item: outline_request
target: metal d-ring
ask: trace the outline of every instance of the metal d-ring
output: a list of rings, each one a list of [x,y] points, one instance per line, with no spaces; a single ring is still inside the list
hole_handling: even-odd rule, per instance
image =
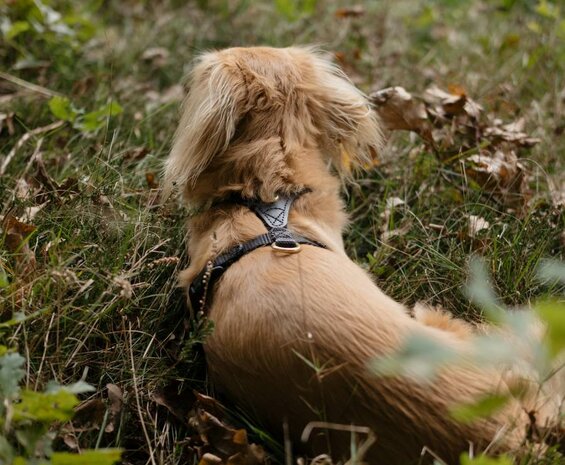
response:
[[[284,253],[289,254],[295,254],[301,251],[301,246],[298,242],[297,244],[291,247],[283,247],[279,246],[276,242],[272,242],[271,246],[275,251]]]

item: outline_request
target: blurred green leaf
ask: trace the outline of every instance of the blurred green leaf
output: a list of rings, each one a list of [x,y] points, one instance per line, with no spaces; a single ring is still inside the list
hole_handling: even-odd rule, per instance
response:
[[[67,97],[55,96],[49,100],[48,105],[50,110],[54,116],[62,120],[72,122],[76,119],[78,113],[74,110],[70,101]]]
[[[52,455],[51,460],[52,465],[112,465],[121,459],[122,449],[102,449],[100,450],[83,450],[80,454],[76,454],[65,452],[57,452]]]
[[[565,19],[564,19],[560,21],[558,26],[557,29],[557,34],[560,39],[565,40]]]
[[[516,358],[516,353],[514,348],[508,341],[496,334],[486,334],[476,336],[473,341],[473,357],[474,361],[481,365],[488,364],[492,366],[492,364],[513,363]]]
[[[86,41],[93,37],[96,32],[96,25],[86,17],[78,14],[74,14],[72,15],[68,15],[63,18],[63,22],[73,28],[77,37],[82,41]]]
[[[62,390],[55,393],[44,393],[27,390],[21,391],[21,402],[13,406],[13,420],[17,422],[24,420],[29,420],[42,422],[65,421],[71,419],[74,413],[74,407],[78,404],[78,400],[74,394]]]
[[[48,428],[46,425],[36,424],[27,424],[24,429],[20,429],[15,431],[15,435],[20,445],[24,447],[26,451],[28,456],[33,456],[36,452],[37,447],[39,442],[43,439],[46,432]],[[51,449],[49,445],[46,444],[42,446],[48,449],[47,452],[51,452]]]
[[[519,34],[515,33],[509,33],[504,36],[504,37],[502,42],[500,46],[500,51],[511,48],[513,49],[518,48],[519,45],[521,40],[521,36]]]
[[[4,35],[7,41],[13,39],[22,33],[28,31],[30,28],[30,24],[26,21],[16,21],[11,24],[7,30]]]
[[[5,353],[0,359],[0,394],[4,397],[10,398],[16,396],[19,392],[19,383],[25,374],[25,370],[23,368],[25,361],[24,357],[17,353]]]
[[[450,409],[450,413],[455,420],[464,423],[469,423],[479,418],[488,417],[505,406],[510,399],[510,395],[491,394],[481,398],[475,402],[471,404],[458,405]]]
[[[413,378],[422,381],[430,381],[435,375],[438,369],[455,358],[456,354],[451,348],[439,342],[434,338],[425,334],[415,333],[407,337],[405,343],[393,354],[376,359],[371,362],[371,367],[375,373],[381,376],[404,376]]]
[[[542,28],[538,21],[529,21],[527,24],[527,28],[531,31],[537,34],[539,34],[542,32]]]
[[[49,309],[45,308],[32,313],[16,312],[13,315],[11,319],[4,321],[0,323],[0,330],[12,327],[26,321],[33,319],[38,316],[46,312]]]
[[[59,12],[47,5],[47,2],[43,2],[39,0],[35,0],[34,2],[40,13],[44,23],[51,26],[54,25],[60,21],[62,16]]]
[[[78,125],[79,129],[88,132],[95,131],[103,127],[108,119],[123,112],[123,108],[116,102],[110,102],[98,110],[88,113],[83,116],[82,121]]]
[[[475,257],[470,260],[470,277],[467,285],[466,292],[468,297],[471,301],[482,309],[484,314],[488,321],[499,324],[506,320],[506,313],[500,304],[498,297],[494,292],[490,283],[489,277],[483,260]]]
[[[565,302],[561,301],[545,301],[536,303],[534,310],[540,318],[547,326],[546,341],[553,356],[557,356],[560,353],[565,350]]]
[[[13,448],[8,441],[4,436],[0,435],[0,463],[11,464],[13,460],[14,456],[14,452]]]
[[[542,261],[537,270],[537,275],[540,280],[545,281],[560,281],[565,283],[565,263],[557,260],[546,259]]]
[[[544,17],[551,19],[557,19],[560,14],[560,10],[558,6],[546,0],[540,0],[535,8],[536,13]]]
[[[508,457],[504,455],[496,457],[492,457],[484,455],[481,455],[471,458],[468,453],[464,453],[460,458],[460,464],[463,465],[513,465],[513,461]]]
[[[299,19],[301,16],[305,16],[310,15],[314,13],[317,2],[317,0],[275,0],[275,5],[278,13],[284,16],[287,20],[292,21]]]
[[[415,27],[419,28],[424,29],[431,27],[436,21],[436,13],[433,7],[427,4],[418,15],[414,17],[412,23]]]
[[[0,264],[0,289],[5,288],[9,285],[8,275],[7,274],[3,267]]]
[[[92,392],[96,390],[93,386],[83,381],[79,381],[69,385],[61,385],[51,380],[47,385],[45,392],[48,393],[56,393],[62,391],[68,392],[74,394],[79,394],[88,392]]]

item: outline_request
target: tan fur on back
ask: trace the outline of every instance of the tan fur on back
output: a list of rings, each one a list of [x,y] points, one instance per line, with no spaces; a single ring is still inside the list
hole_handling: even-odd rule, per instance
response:
[[[267,246],[248,254],[231,266],[216,285],[208,312],[216,327],[204,345],[211,378],[220,391],[280,438],[283,422],[287,420],[294,446],[300,448],[299,436],[308,421],[318,420],[371,427],[378,438],[366,459],[370,464],[397,465],[416,463],[425,445],[451,465],[471,444],[475,451],[487,446],[497,436],[501,436],[490,450],[509,450],[520,445],[529,419],[517,403],[494,416],[469,425],[455,422],[447,412],[453,404],[470,402],[493,390],[506,391],[502,373],[484,371],[470,364],[445,368],[434,382],[426,386],[406,378],[378,378],[367,367],[373,358],[391,353],[413,334],[426,335],[464,352],[473,328],[443,312],[421,306],[415,309],[415,318],[400,304],[385,295],[365,272],[346,257],[341,236],[348,221],[339,192],[341,183],[338,174],[348,175],[347,159],[358,167],[375,156],[382,142],[378,121],[367,100],[323,54],[311,48],[234,48],[202,55],[193,68],[178,130],[165,169],[166,192],[178,191],[196,214],[188,221],[190,266],[180,276],[182,286],[189,284],[209,260],[238,243],[267,232],[260,220],[244,206],[215,202],[235,193],[269,202],[279,195],[311,189],[296,200],[288,220],[293,231],[327,245],[327,249],[307,245],[296,255],[279,255]],[[334,460],[349,456],[350,437],[344,433],[329,435]],[[327,452],[328,442],[316,438],[307,445],[311,453]]]

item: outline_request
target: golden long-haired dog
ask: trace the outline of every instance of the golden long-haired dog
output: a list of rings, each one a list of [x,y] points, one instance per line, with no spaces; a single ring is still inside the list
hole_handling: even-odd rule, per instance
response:
[[[424,445],[448,463],[456,463],[462,451],[487,447],[497,435],[496,450],[508,450],[520,445],[530,419],[518,402],[489,418],[466,425],[453,420],[448,411],[455,404],[470,402],[503,386],[501,374],[464,363],[443,368],[433,383],[423,385],[405,377],[379,378],[367,367],[374,358],[392,353],[411,335],[420,334],[465,352],[470,329],[466,324],[439,312],[421,308],[413,318],[403,305],[386,296],[366,273],[346,256],[341,236],[348,220],[340,194],[341,179],[333,172],[345,172],[343,153],[351,163],[361,166],[376,155],[382,142],[378,119],[364,96],[331,61],[313,48],[234,48],[202,55],[191,72],[188,94],[165,172],[165,190],[178,189],[194,212],[188,223],[190,266],[180,276],[181,285],[189,287],[216,258],[268,231],[265,224],[246,202],[272,203],[281,197],[293,198],[287,229],[313,242],[302,243],[299,253],[285,253],[264,245],[240,257],[211,285],[199,302],[214,324],[213,334],[204,343],[211,379],[223,394],[261,419],[274,434],[281,434],[285,423],[295,444],[307,422],[315,420],[370,427],[378,439],[364,459],[371,463],[404,465],[418,461]],[[327,442],[311,441],[311,452],[328,450],[329,442],[334,460],[350,454],[350,436],[346,433],[334,433]]]

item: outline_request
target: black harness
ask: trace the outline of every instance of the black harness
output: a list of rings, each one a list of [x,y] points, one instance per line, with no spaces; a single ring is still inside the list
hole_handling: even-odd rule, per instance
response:
[[[326,246],[295,233],[288,228],[288,216],[293,203],[297,196],[280,196],[274,203],[265,203],[258,200],[248,200],[240,197],[230,199],[231,202],[246,206],[254,212],[262,221],[266,227],[268,232],[243,243],[238,244],[209,262],[205,268],[191,283],[188,288],[188,295],[193,311],[203,311],[209,302],[214,285],[226,270],[240,258],[258,248],[270,245],[276,252],[288,254],[298,253],[301,248],[301,244],[312,245],[317,247],[326,248]]]

